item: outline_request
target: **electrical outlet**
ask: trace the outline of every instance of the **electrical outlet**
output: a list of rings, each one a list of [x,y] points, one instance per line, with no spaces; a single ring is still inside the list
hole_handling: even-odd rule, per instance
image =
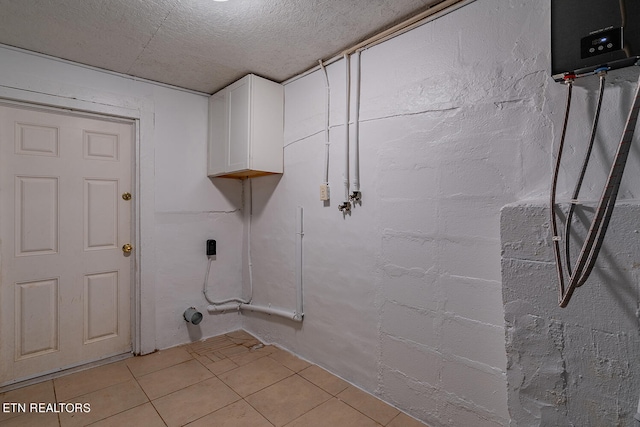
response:
[[[329,185],[327,184],[321,184],[320,187],[320,200],[322,201],[326,201],[330,199]]]
[[[216,254],[216,241],[211,239],[206,241],[206,252],[207,256],[215,256]]]

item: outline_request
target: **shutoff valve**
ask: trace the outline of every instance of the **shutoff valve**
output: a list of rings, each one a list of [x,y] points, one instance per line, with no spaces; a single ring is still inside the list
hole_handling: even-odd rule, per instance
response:
[[[342,212],[346,214],[351,212],[351,203],[347,201],[337,207]]]

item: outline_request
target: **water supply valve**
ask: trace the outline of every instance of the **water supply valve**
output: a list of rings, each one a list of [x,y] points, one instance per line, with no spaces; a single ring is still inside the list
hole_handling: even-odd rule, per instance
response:
[[[353,191],[351,195],[349,197],[350,201],[356,203],[361,201],[361,196],[362,196],[360,191]]]
[[[347,201],[337,207],[342,212],[346,214],[351,212],[351,203]]]

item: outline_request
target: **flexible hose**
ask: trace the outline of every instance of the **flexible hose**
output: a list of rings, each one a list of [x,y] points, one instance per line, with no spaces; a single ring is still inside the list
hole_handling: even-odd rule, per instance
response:
[[[571,274],[570,245],[571,226],[573,217],[578,200],[579,194],[591,155],[597,131],[597,127],[602,103],[605,84],[606,71],[599,74],[600,85],[597,105],[592,126],[590,141],[585,155],[580,174],[575,186],[565,224],[564,233],[565,257],[568,274]]]
[[[562,262],[560,252],[557,222],[556,215],[556,192],[559,172],[566,134],[572,96],[573,80],[574,79],[570,78],[564,81],[568,88],[565,112],[560,142],[558,147],[558,151],[552,177],[552,181],[550,197],[550,220],[552,236],[552,244],[557,268],[558,278],[558,288],[559,294],[558,299],[560,303],[564,296],[564,275],[562,267]]]
[[[555,196],[557,185],[557,179],[565,137],[570,105],[571,91],[571,81],[569,88],[567,106],[562,135],[552,181],[551,203],[550,207],[554,254],[556,261],[558,277],[559,301],[560,308],[567,306],[576,288],[585,283],[591,273],[602,245],[614,208],[622,177],[630,149],[640,109],[640,80],[639,78],[632,107],[629,113],[627,120],[609,175],[592,221],[574,268],[569,275],[568,287],[565,292],[564,274],[559,253],[559,239],[557,232],[555,201]]]
[[[587,279],[594,265],[605,236],[615,205],[616,200],[632,141],[640,109],[640,78],[639,78],[632,107],[629,113],[625,127],[601,198],[588,234],[590,238],[586,241],[578,258],[578,262],[572,273],[572,285],[575,280],[575,286],[581,286]]]

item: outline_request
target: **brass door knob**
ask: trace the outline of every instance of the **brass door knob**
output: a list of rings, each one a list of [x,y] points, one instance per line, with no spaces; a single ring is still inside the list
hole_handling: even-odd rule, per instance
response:
[[[128,244],[123,245],[122,249],[123,253],[128,254],[130,254],[132,252],[133,248],[131,244],[127,243]]]
[[[131,200],[132,196],[129,192],[126,192],[122,194],[122,196],[123,200],[127,201]]]

